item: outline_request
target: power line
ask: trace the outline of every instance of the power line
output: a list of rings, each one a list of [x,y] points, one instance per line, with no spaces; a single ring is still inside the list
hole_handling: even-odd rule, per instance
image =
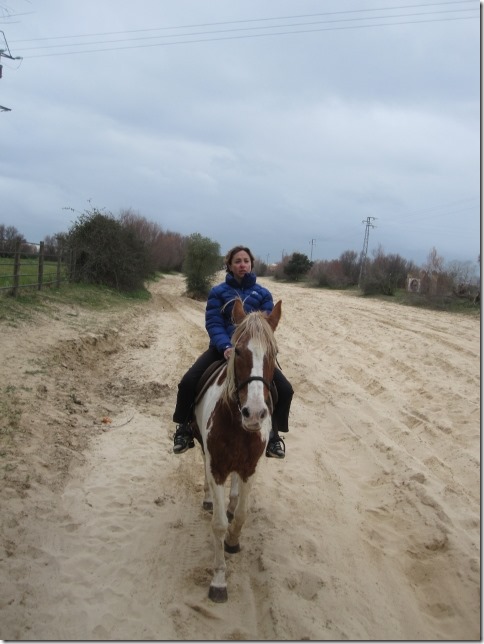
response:
[[[404,214],[406,222],[417,219],[420,221],[437,217],[454,214],[472,209],[479,205],[479,203],[473,205],[465,205],[469,202],[479,202],[479,197],[468,197],[438,205],[432,206],[428,208]],[[458,208],[449,212],[445,212],[441,209],[446,209],[448,208]],[[395,223],[390,221],[389,223]]]
[[[214,38],[201,38],[168,42],[108,47],[100,49],[83,49],[75,51],[66,51],[24,56],[24,58],[35,58],[90,53],[95,53],[152,47],[157,47],[234,40],[273,36],[296,35],[306,33],[314,33],[328,31],[339,31],[353,29],[363,29],[367,28],[442,22],[450,22],[475,19],[474,15],[458,17],[380,23],[334,27],[328,27],[316,29],[299,29],[260,34],[256,33],[240,35],[225,36]],[[127,42],[131,40],[137,41],[165,37],[184,37],[194,35],[207,35],[211,33],[224,33],[231,30],[212,32],[202,32],[191,34],[175,34],[168,36],[149,37],[130,39],[121,39],[117,41],[104,41],[88,43],[75,43],[63,45],[51,45],[28,48],[24,51],[59,47],[84,47],[99,44],[107,44],[115,42]],[[300,22],[293,25],[284,25],[284,27],[291,26],[300,26]],[[430,12],[434,15],[447,12]],[[275,25],[270,28],[281,28]],[[472,10],[457,10],[467,12]],[[421,13],[416,15],[429,15]]]
[[[161,27],[130,30],[125,30],[110,32],[102,32],[64,36],[43,37],[32,39],[21,39],[12,42],[26,42],[73,38],[83,38],[97,36],[118,35],[123,34],[173,30],[178,29],[207,27],[234,24],[280,20],[297,19],[324,16],[339,15],[385,11],[392,11],[404,9],[450,5],[469,4],[474,4],[476,0],[455,0],[435,3],[423,3],[393,7],[382,7],[370,9],[362,9],[331,12],[324,12],[309,14],[298,14],[294,15],[226,21],[181,25],[170,27]],[[361,18],[367,20],[377,18],[382,18],[382,16],[376,16],[368,18]],[[469,11],[473,9],[463,9],[462,11]],[[305,23],[295,23],[296,25]]]
[[[24,51],[43,49],[48,49],[66,47],[75,47],[82,44],[82,46],[145,40],[152,40],[162,38],[184,37],[234,32],[238,31],[261,30],[271,28],[279,29],[284,27],[305,26],[310,26],[320,24],[329,24],[335,22],[348,22],[353,21],[370,20],[367,18],[349,18],[344,20],[324,21],[316,21],[305,23],[297,23],[281,25],[273,25],[269,27],[262,26],[239,28],[200,32],[193,32],[160,36],[146,36],[134,38],[125,38],[114,40],[104,40],[85,43],[74,43],[47,45],[42,45],[35,47],[25,48]],[[457,9],[455,10],[447,10],[436,12],[423,12],[411,14],[405,14],[390,16],[391,18],[410,17],[429,15],[438,15],[446,13],[466,12],[473,11],[468,9]],[[379,18],[386,18],[389,16],[382,16]],[[250,37],[251,33],[246,35]]]

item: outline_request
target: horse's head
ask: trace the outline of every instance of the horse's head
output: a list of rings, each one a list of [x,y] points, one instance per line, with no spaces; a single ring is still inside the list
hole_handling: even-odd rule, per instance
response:
[[[273,310],[269,315],[259,312],[245,314],[241,300],[236,300],[233,309],[233,319],[237,326],[232,339],[234,350],[229,361],[227,375],[227,385],[225,395],[226,401],[235,400],[241,413],[242,427],[248,431],[259,431],[264,421],[269,418],[272,412],[272,404],[270,390],[276,364],[277,346],[274,336],[274,332],[281,317],[281,300],[276,304]]]

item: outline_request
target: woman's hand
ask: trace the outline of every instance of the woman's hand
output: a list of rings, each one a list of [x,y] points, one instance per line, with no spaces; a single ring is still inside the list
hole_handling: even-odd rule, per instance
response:
[[[223,354],[225,359],[228,360],[233,350],[233,348],[231,347],[227,347],[229,348],[225,349]]]

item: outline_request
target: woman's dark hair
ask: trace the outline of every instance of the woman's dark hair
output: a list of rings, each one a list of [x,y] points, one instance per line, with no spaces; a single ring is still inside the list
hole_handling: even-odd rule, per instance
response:
[[[249,248],[239,245],[229,250],[225,257],[224,261],[226,272],[230,272],[229,264],[230,265],[235,254],[241,251],[245,252],[249,255],[251,262],[251,271],[253,270],[255,262],[255,258]]]

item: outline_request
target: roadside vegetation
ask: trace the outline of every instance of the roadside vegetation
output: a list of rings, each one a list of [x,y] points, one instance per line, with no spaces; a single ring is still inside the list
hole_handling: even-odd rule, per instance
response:
[[[17,297],[0,296],[0,322],[12,326],[17,326],[23,322],[32,322],[38,314],[54,318],[59,314],[59,310],[68,306],[75,311],[76,307],[95,311],[118,310],[124,309],[129,305],[133,305],[150,299],[149,291],[145,288],[136,291],[124,292],[106,286],[77,283],[71,283],[58,288],[51,288],[40,291],[28,289],[22,289]]]
[[[57,261],[62,257],[62,272],[65,282],[62,287],[39,290],[18,289],[16,298],[7,297],[13,256],[20,251],[24,279],[34,279],[37,248],[31,244],[12,226],[0,225],[0,276],[3,296],[0,300],[0,320],[19,320],[31,310],[48,308],[56,299],[75,302],[80,305],[105,307],[131,299],[149,298],[147,283],[164,272],[181,272],[185,276],[187,297],[205,299],[218,273],[224,267],[219,243],[197,233],[187,236],[166,230],[130,209],[121,211],[118,216],[93,207],[80,214],[68,232],[46,237],[41,244],[48,260],[42,265],[53,271]],[[369,257],[362,258],[355,250],[347,250],[336,259],[312,262],[305,254],[297,252],[284,256],[280,262],[269,266],[260,259],[256,259],[255,271],[260,276],[304,284],[309,287],[347,290],[358,296],[388,299],[409,306],[417,306],[441,310],[480,313],[480,257],[474,262],[446,262],[433,247],[424,265],[419,266],[397,254],[388,254],[380,247]]]

